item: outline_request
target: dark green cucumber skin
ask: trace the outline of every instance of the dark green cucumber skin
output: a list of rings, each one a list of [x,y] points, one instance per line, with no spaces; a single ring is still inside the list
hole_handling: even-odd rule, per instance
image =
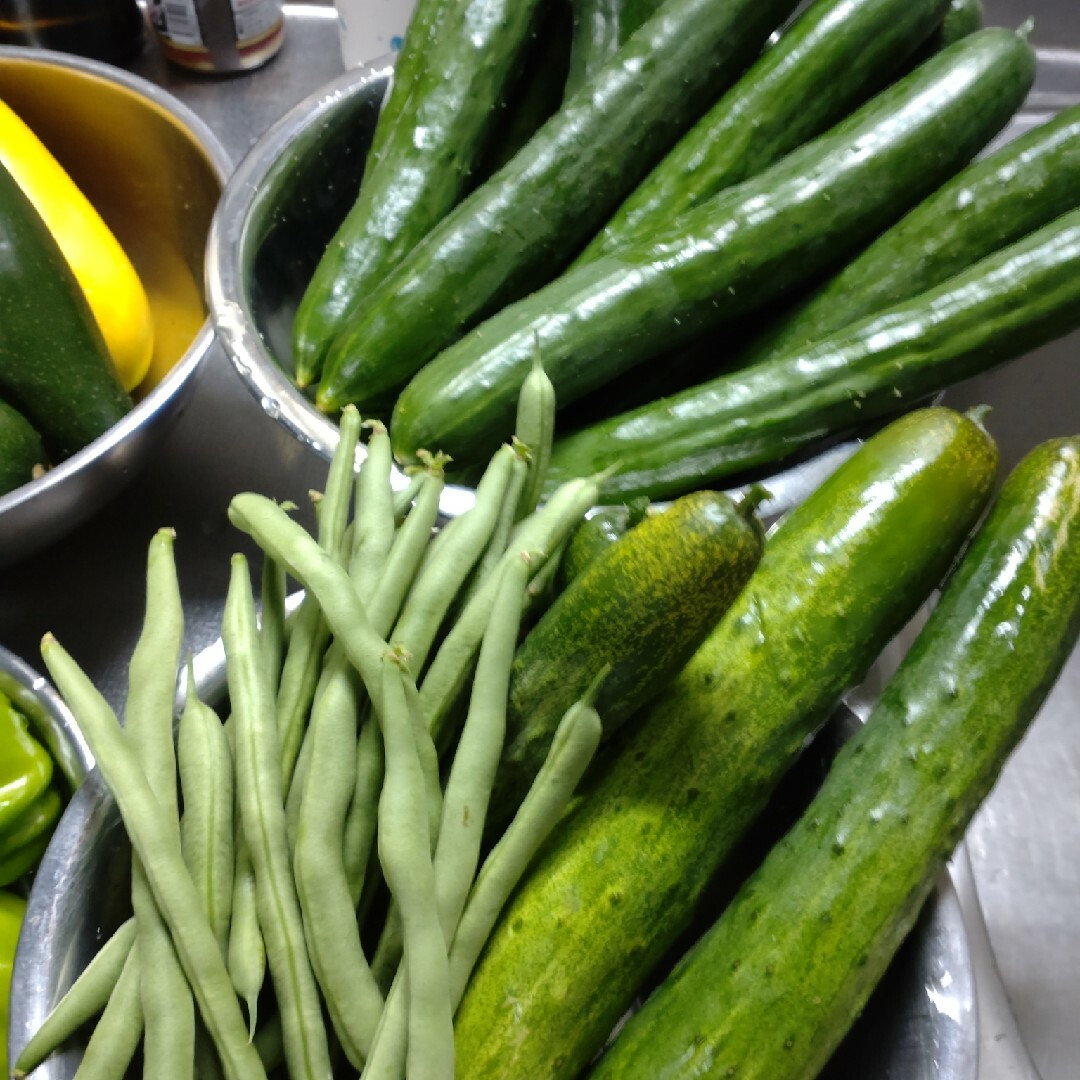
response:
[[[635,239],[667,226],[672,220],[718,192],[760,172],[787,153],[828,129],[888,82],[905,58],[939,26],[947,0],[816,0],[720,101],[695,125],[626,200],[576,262],[588,262]]]
[[[863,320],[803,350],[732,373],[556,440],[548,467],[551,485],[619,462],[619,471],[603,483],[602,498],[647,494],[655,499],[717,482],[751,467],[777,462],[831,434],[853,430],[966,378],[1013,359],[1080,326],[1080,209],[988,257],[934,289]]]
[[[940,24],[937,28],[911,58],[912,65],[920,64],[930,57],[983,27],[985,13],[982,0],[951,0]]]
[[[870,314],[881,311],[936,285],[1080,205],[1080,106],[1072,106],[965,169],[909,213],[803,302],[771,323],[734,361],[741,367],[799,350]]]
[[[649,503],[647,499],[633,500],[626,504],[604,508],[584,519],[567,540],[556,576],[556,586],[559,593],[584,571],[589,564],[607,550],[631,529],[645,520],[649,512]]]
[[[774,27],[795,7],[795,0],[669,0],[627,43],[586,88],[568,100],[511,161],[456,208],[407,256],[342,330],[329,356],[316,399],[322,409],[333,412],[349,401],[377,400],[403,385],[417,369],[481,317],[547,281],[567,263],[645,173],[752,60]]]
[[[0,321],[0,392],[42,436],[55,459],[66,457],[90,443],[120,420],[133,405],[117,378],[105,344],[85,298],[50,232],[10,174],[0,165]]]
[[[819,795],[719,920],[622,1031],[590,1080],[659,1080],[736,1075],[742,1080],[797,1080],[817,1074],[867,1001],[963,832],[1044,700],[1076,642],[1080,621],[1080,438],[1039,445],[1016,467],[940,599],[939,603],[863,729],[841,750]]]
[[[392,415],[391,434],[398,457],[410,461],[420,448],[439,447],[463,465],[486,458],[512,428],[518,393],[538,346],[562,407],[667,349],[747,313],[850,257],[967,163],[1007,123],[1029,90],[1034,71],[1031,45],[1010,31],[991,29],[969,37],[878,96],[844,122],[761,173],[684,214],[678,225],[569,272],[528,298],[500,312],[423,368],[400,395]]]
[[[565,88],[567,98],[571,97],[592,79],[622,46],[655,12],[659,5],[658,0],[572,0],[573,22],[569,67]]]
[[[35,468],[46,465],[46,455],[40,436],[26,418],[6,403],[0,401],[0,496],[31,480]]]
[[[657,696],[683,667],[737,596],[761,558],[764,534],[753,514],[753,503],[739,505],[721,492],[703,492],[689,494],[627,532],[592,561],[548,609],[517,650],[511,673],[504,746],[489,806],[489,826],[496,838],[508,823],[540,769],[562,715],[583,695],[605,664],[611,665],[594,702],[608,739],[634,714]]]
[[[497,112],[495,108],[525,46],[538,0],[464,0],[445,11],[424,58],[424,68],[413,77],[410,97],[381,143],[379,160],[364,175],[357,200],[328,245],[303,296],[294,320],[293,347],[297,383],[305,387],[317,377],[331,343],[354,308],[363,305],[395,266],[461,198]]]
[[[661,698],[617,738],[608,761],[558,828],[503,912],[455,1016],[458,1080],[576,1077],[601,1046],[649,974],[686,926],[716,869],[761,809],[805,741],[940,580],[988,499],[997,465],[997,449],[978,423],[939,407],[908,414],[867,442],[769,536],[761,563],[740,596]]]

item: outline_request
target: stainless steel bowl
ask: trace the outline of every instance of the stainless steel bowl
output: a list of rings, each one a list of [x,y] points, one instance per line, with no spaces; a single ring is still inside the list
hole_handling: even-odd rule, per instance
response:
[[[916,927],[894,961],[861,1018],[821,1076],[825,1080],[977,1080],[979,1039],[975,980],[963,911],[949,875],[944,872]],[[44,1017],[105,940],[130,912],[130,848],[113,800],[94,772],[74,797],[59,824],[34,881],[14,966],[8,1038],[9,1060],[14,1060]],[[814,792],[835,752],[859,723],[853,712],[841,706],[797,766],[743,848],[750,854],[772,842]],[[223,647],[219,641],[195,657],[195,677],[201,700],[219,702],[226,691]],[[75,1038],[32,1073],[30,1080],[71,1080],[86,1044]]]
[[[136,473],[183,407],[197,371],[213,340],[202,287],[205,245],[210,223],[230,168],[228,156],[208,127],[191,110],[150,82],[109,65],[63,53],[19,47],[0,47],[0,97],[22,116],[63,165],[120,239],[147,288],[160,349],[153,362],[151,384],[136,393],[137,406],[108,432],[40,477],[0,498],[0,566],[9,565],[51,543],[90,517]]]

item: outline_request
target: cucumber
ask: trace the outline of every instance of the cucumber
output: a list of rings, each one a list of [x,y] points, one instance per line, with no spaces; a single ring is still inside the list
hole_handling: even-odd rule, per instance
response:
[[[316,399],[320,408],[332,413],[351,400],[377,401],[398,388],[424,363],[484,314],[531,291],[568,262],[634,185],[752,60],[774,27],[796,6],[796,0],[668,0],[585,87],[565,103],[508,164],[446,217],[399,265],[342,330],[329,354]]]
[[[129,411],[133,404],[118,379],[103,338],[83,293],[49,230],[7,170],[0,165],[0,344],[0,393],[41,434],[53,458],[67,457],[101,435]]]
[[[586,85],[607,62],[654,13],[660,5],[659,0],[572,0],[573,26],[569,59],[569,69],[565,86],[566,97],[572,97],[582,86]]]
[[[941,407],[910,413],[869,440],[777,528],[751,581],[662,697],[617,738],[606,764],[550,839],[497,923],[456,1015],[457,1080],[576,1077],[601,1046],[646,979],[685,928],[715,871],[763,806],[808,736],[826,718],[844,691],[862,679],[877,655],[938,583],[989,497],[997,465],[997,449],[978,422]]]
[[[35,470],[43,468],[46,464],[46,455],[40,436],[30,423],[15,409],[0,400],[0,496],[30,481],[34,476]]]
[[[645,494],[656,499],[719,481],[751,467],[778,462],[832,434],[855,429],[967,377],[1017,357],[1080,326],[1080,213],[1077,209],[931,289],[804,348],[730,374],[555,440],[547,479],[553,486],[574,475],[588,475],[610,464],[619,470],[603,484],[603,499]]]
[[[559,566],[556,578],[557,591],[561,592],[586,569],[589,564],[607,550],[631,529],[645,520],[649,513],[649,500],[640,498],[618,506],[606,507],[584,519],[568,538]]]
[[[517,650],[512,667],[504,744],[488,812],[489,830],[499,836],[541,768],[562,715],[588,688],[605,665],[611,665],[594,702],[607,740],[635,713],[664,690],[738,595],[761,557],[764,536],[752,512],[764,493],[760,488],[737,504],[720,492],[695,492],[675,501],[667,509],[644,520],[596,557],[551,605]]]
[[[755,174],[842,119],[850,110],[883,87],[907,56],[941,23],[945,0],[816,0],[756,63],[684,137],[633,192],[576,261],[580,265],[665,226],[675,218],[720,191]]]
[[[495,106],[510,79],[525,44],[539,0],[463,0],[444,9],[423,57],[423,70],[413,75],[408,101],[395,112],[391,130],[383,123],[375,162],[364,173],[357,200],[328,245],[301,300],[292,328],[296,384],[304,388],[317,378],[329,346],[346,318],[462,196],[496,114]]]
[[[459,467],[485,459],[511,432],[519,389],[538,347],[561,408],[637,365],[711,328],[754,310],[847,259],[968,162],[1006,124],[1028,92],[1034,74],[1033,51],[1026,40],[1010,31],[989,29],[965,39],[878,96],[844,122],[756,176],[687,212],[671,230],[631,244],[608,256],[571,270],[533,295],[494,316],[422,369],[397,399],[390,431],[398,458],[412,461],[419,448],[437,446],[452,456]]]
[[[743,367],[803,348],[865,316],[892,306],[940,283],[984,257],[1017,240],[1080,205],[1080,106],[1071,106],[962,171],[924,201],[803,302],[773,321],[740,352],[734,362]]]
[[[985,12],[982,0],[951,0],[939,26],[913,55],[910,62],[912,67],[924,62],[930,57],[982,28],[984,21]]]
[[[721,917],[619,1035],[590,1080],[661,1080],[737,1076],[742,1080],[802,1080],[817,1074],[861,1010],[965,829],[1058,676],[1080,629],[1080,441],[1077,437],[1039,445],[1016,467],[902,665],[888,685],[867,723],[839,754],[818,796]]]

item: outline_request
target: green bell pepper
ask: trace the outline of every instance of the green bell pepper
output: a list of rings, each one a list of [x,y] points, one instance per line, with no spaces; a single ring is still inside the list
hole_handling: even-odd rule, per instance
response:
[[[0,693],[0,888],[10,884],[36,865],[44,851],[63,806],[63,799],[53,783],[53,762],[50,754],[30,733],[27,721],[6,696]]]
[[[0,890],[0,1036],[0,1076],[9,1076],[7,1057],[7,1031],[10,988],[15,950],[25,910],[25,901],[11,892]]]

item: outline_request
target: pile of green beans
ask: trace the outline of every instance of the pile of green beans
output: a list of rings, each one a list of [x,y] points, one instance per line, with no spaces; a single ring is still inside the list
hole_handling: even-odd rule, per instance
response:
[[[324,491],[313,495],[317,527],[313,536],[284,507],[251,492],[233,498],[228,516],[263,552],[258,605],[247,558],[234,554],[222,623],[230,713],[224,717],[199,698],[189,660],[183,708],[173,717],[177,671],[182,675],[183,610],[170,530],[162,529],[150,542],[145,618],[132,659],[124,725],[76,662],[51,635],[41,645],[45,664],[80,725],[119,809],[133,846],[132,916],[102,946],[21,1053],[14,1072],[23,1076],[81,1029],[92,1026],[79,1074],[105,1079],[127,1075],[141,1043],[145,1071],[179,1076],[328,1078],[340,1072],[377,1080],[453,1080],[453,1016],[471,971],[510,892],[569,802],[600,741],[601,724],[592,703],[599,681],[566,713],[545,767],[502,840],[486,853],[482,843],[486,811],[504,739],[511,666],[524,615],[549,562],[597,499],[599,479],[575,480],[537,508],[550,449],[555,401],[540,364],[523,388],[516,438],[496,452],[477,486],[474,507],[437,530],[445,458],[427,454],[404,488],[395,491],[389,439],[382,424],[368,424],[366,455],[355,467],[364,426],[354,408],[346,408]],[[301,605],[286,616],[289,577],[305,589]]]

